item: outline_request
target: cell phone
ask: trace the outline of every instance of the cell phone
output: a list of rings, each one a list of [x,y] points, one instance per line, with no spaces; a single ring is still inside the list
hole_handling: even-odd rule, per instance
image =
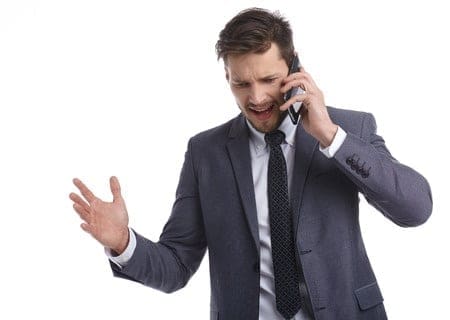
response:
[[[291,120],[295,126],[298,122],[302,105],[302,102],[296,102],[288,108],[288,113]],[[303,89],[299,87],[294,87],[287,91],[284,96],[284,101],[286,102],[292,97],[296,95],[304,93]],[[290,66],[289,71],[289,75],[296,72],[299,72],[301,65],[297,54],[295,54]]]

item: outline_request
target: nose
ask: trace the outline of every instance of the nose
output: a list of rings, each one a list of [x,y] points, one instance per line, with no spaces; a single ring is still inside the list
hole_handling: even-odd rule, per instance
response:
[[[266,94],[263,87],[257,84],[254,84],[250,89],[250,100],[249,102],[255,105],[258,105],[264,102],[266,98]]]

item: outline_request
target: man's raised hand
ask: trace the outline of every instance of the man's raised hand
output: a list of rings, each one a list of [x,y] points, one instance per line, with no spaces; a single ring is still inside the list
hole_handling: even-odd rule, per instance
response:
[[[81,228],[90,234],[104,246],[111,249],[118,254],[122,253],[128,245],[129,238],[128,223],[129,220],[125,202],[122,196],[119,182],[117,177],[110,177],[110,186],[113,197],[113,202],[105,202],[94,195],[81,180],[74,178],[73,182],[80,192],[82,197],[75,193],[68,195],[73,202],[73,208],[79,215],[84,222],[81,224]]]

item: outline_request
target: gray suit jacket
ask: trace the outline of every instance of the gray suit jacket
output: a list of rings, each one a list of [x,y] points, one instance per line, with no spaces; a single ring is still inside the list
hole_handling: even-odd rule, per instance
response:
[[[428,183],[419,173],[395,160],[386,147],[383,139],[376,134],[375,120],[371,114],[337,109],[329,107],[331,119],[347,132],[347,137],[333,159],[328,159],[318,149],[318,142],[299,125],[296,138],[294,174],[291,195],[298,261],[303,271],[302,278],[309,291],[308,305],[316,320],[386,319],[382,296],[364,248],[359,222],[359,193],[363,194],[371,204],[389,219],[403,227],[420,225],[428,219],[432,210],[431,192]],[[223,125],[196,135],[189,142],[172,212],[158,242],[153,242],[137,234],[137,247],[129,263],[122,269],[111,263],[115,276],[136,281],[165,292],[171,292],[183,288],[199,266],[207,247],[209,255],[211,288],[211,319],[258,319],[260,282],[259,269],[259,236],[249,148],[249,134],[244,117],[240,115]]]

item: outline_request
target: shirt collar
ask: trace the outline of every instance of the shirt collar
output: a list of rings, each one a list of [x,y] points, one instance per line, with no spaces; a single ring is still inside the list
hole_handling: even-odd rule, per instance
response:
[[[264,137],[265,134],[260,132],[256,130],[250,122],[246,118],[247,125],[250,130],[250,140],[254,148],[257,156],[265,150],[267,146]],[[285,141],[282,143],[287,143],[291,147],[295,147],[295,134],[297,125],[293,125],[291,121],[289,116],[287,115],[278,128],[278,130],[282,131],[285,135]]]

